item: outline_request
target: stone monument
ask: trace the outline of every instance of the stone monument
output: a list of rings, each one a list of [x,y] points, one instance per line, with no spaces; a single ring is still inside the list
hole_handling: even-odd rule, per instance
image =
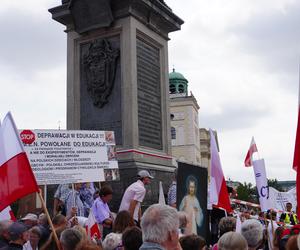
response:
[[[136,179],[137,171],[141,169],[148,169],[155,178],[149,189],[144,204],[148,205],[158,201],[158,181],[164,181],[165,192],[171,181],[170,174],[175,169],[172,165],[170,138],[169,90],[168,77],[168,34],[179,29],[184,22],[173,13],[163,0],[63,0],[60,5],[49,10],[53,19],[66,26],[67,40],[67,129],[102,130],[111,130],[115,132],[121,181],[109,183],[113,186],[114,192],[115,208],[117,208],[125,188]]]

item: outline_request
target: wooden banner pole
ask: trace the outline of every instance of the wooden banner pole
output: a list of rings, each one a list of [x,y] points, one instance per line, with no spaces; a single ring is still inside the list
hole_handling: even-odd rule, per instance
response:
[[[38,192],[38,195],[41,201],[42,206],[46,215],[50,226],[55,240],[57,246],[59,250],[62,250],[61,246],[59,241],[54,227],[51,219],[49,214],[44,200],[40,192]]]

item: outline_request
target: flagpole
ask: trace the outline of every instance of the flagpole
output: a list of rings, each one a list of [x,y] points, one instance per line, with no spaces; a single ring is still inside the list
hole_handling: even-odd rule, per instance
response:
[[[47,207],[47,186],[45,183],[44,188],[44,198],[45,204]]]
[[[44,200],[40,192],[37,192],[41,202],[43,208],[46,215],[51,229],[54,237],[54,239],[59,250],[62,250],[61,246],[59,241],[54,227],[51,219],[49,214]]]
[[[273,215],[273,211],[271,208],[270,212],[271,216],[270,215],[271,222],[272,236],[274,236],[274,231],[273,218],[272,219]]]

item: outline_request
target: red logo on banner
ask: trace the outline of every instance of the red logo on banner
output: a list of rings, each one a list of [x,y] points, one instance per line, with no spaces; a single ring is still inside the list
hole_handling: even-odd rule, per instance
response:
[[[20,134],[21,139],[24,144],[32,144],[35,140],[35,134],[30,130],[23,130]]]

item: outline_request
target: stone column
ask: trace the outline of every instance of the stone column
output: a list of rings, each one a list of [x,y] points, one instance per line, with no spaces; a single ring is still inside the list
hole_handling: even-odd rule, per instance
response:
[[[48,10],[52,13],[52,18],[66,26],[67,40],[67,129],[102,130],[114,130],[116,139],[121,181],[112,183],[115,192],[116,208],[126,186],[135,180],[137,171],[141,169],[147,169],[157,178],[148,190],[147,203],[157,202],[158,196],[158,181],[163,179],[166,189],[171,180],[169,176],[173,169],[171,156],[168,73],[168,34],[179,29],[183,23],[162,0],[64,0],[61,5]]]

